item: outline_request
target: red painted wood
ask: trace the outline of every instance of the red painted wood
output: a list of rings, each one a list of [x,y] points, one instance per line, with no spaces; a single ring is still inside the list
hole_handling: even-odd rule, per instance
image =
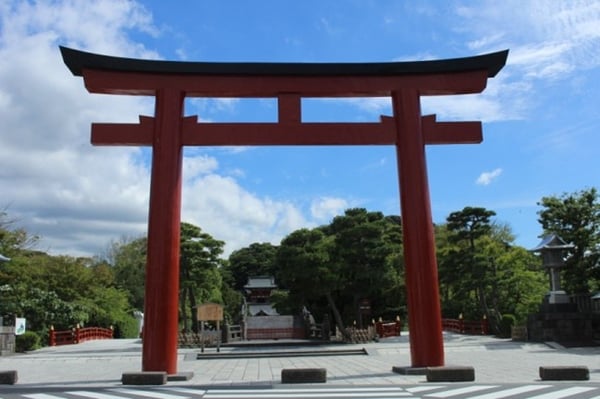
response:
[[[279,124],[296,124],[301,123],[301,97],[296,94],[284,94],[278,96],[278,120]]]
[[[183,118],[182,145],[193,146],[250,145],[395,145],[397,138],[394,117],[383,116],[380,123],[297,123],[292,117],[299,119],[300,115],[290,115],[285,113],[284,119],[289,122],[269,123],[197,123],[197,116]],[[141,117],[141,124],[96,123],[92,124],[92,145],[138,145],[147,146],[152,145],[153,118]],[[478,143],[482,141],[481,122],[435,122],[435,116],[424,116],[422,120],[422,130],[425,144],[443,144]]]
[[[178,75],[143,73],[135,74],[124,72],[97,70],[84,70],[84,82],[88,91],[97,93],[153,96],[157,87],[166,87],[184,92],[187,97],[254,97],[258,98],[277,97],[283,93],[295,93],[305,97],[356,97],[389,96],[392,90],[411,89],[418,89],[420,95],[442,95],[480,93],[485,88],[488,76],[486,70],[449,73],[390,76],[279,76],[212,76]]]
[[[481,124],[477,122],[436,122],[434,117],[420,117],[420,96],[477,93],[482,92],[488,81],[504,64],[507,52],[494,55],[492,65],[482,64],[481,69],[462,71],[441,72],[437,69],[406,74],[353,75],[349,73],[322,75],[304,72],[300,74],[237,74],[223,74],[217,69],[209,73],[161,72],[152,69],[157,64],[147,64],[138,70],[110,69],[117,62],[112,57],[72,55],[73,51],[62,47],[63,57],[74,74],[83,76],[87,90],[96,93],[156,96],[155,118],[142,117],[139,124],[92,124],[92,143],[96,145],[153,145],[153,153],[147,265],[144,339],[142,367],[144,371],[176,372],[177,340],[179,253],[182,145],[342,145],[395,144],[397,153],[404,237],[412,364],[416,367],[443,365],[444,359],[435,249],[425,157],[425,144],[476,143],[481,141]],[[183,97],[277,98],[279,107],[278,123],[225,123],[197,124],[197,117],[183,118]],[[301,97],[371,97],[392,95],[394,118],[383,117],[380,123],[301,123]],[[472,61],[463,65],[468,69],[474,69]],[[119,65],[132,64],[121,60]]]
[[[398,169],[400,187],[406,286],[410,335],[409,333],[412,367],[440,366],[444,365],[444,358],[436,254],[425,157],[425,144],[421,129],[421,117],[419,93],[415,90],[405,90],[392,93],[392,100],[398,135],[397,145]]]
[[[184,127],[184,145],[341,145],[358,145],[391,144],[395,142],[393,123],[315,123],[289,124],[267,123],[186,123]]]
[[[152,172],[151,180],[146,277],[142,367],[143,371],[165,371],[169,374],[175,374],[177,369],[178,308],[179,278],[180,215],[182,179],[182,150],[181,137],[184,95],[181,91],[170,89],[157,90],[153,143]]]
[[[153,141],[154,121],[153,117],[140,116],[140,124],[108,123],[92,123],[91,134],[91,143],[94,145],[108,145],[131,146],[151,146]]]
[[[481,143],[483,139],[482,132],[482,125],[480,121],[462,122],[436,122],[435,115],[422,116],[422,131],[425,144],[455,144],[459,143],[466,144],[476,144]]]

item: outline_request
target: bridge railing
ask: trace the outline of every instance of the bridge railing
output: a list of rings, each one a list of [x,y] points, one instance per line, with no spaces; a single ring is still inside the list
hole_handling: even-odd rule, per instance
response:
[[[82,328],[78,326],[70,330],[57,331],[51,326],[49,333],[49,345],[52,346],[75,344],[90,340],[107,339],[112,339],[114,336],[114,332],[113,328],[89,327]]]
[[[381,338],[397,336],[401,336],[402,324],[398,318],[396,321],[392,321],[388,322],[384,321],[379,321],[375,323],[375,328],[377,335]]]
[[[463,334],[474,335],[489,335],[489,324],[487,318],[483,318],[482,320],[478,321],[468,321],[461,318],[457,319],[442,319],[442,330],[452,332]]]

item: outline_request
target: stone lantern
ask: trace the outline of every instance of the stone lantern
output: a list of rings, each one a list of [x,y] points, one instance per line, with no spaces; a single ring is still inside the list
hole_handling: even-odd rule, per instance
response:
[[[11,354],[15,353],[15,342],[14,327],[10,326],[5,327],[3,324],[3,320],[2,313],[0,313],[0,356]],[[4,256],[0,253],[0,263],[6,262],[10,261],[10,258]]]
[[[566,292],[562,290],[560,278],[560,270],[565,267],[565,254],[567,250],[574,248],[574,245],[565,243],[557,234],[552,234],[544,237],[540,243],[529,252],[540,253],[542,260],[542,265],[547,271],[549,275],[550,285],[550,290],[546,298],[549,304],[569,303],[569,298]]]

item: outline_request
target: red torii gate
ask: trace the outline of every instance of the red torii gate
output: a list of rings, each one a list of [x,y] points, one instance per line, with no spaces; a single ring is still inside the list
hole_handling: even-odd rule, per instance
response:
[[[177,372],[179,257],[182,157],[182,146],[249,145],[395,145],[397,150],[410,334],[411,361],[412,367],[443,366],[444,358],[436,256],[425,156],[425,144],[479,143],[482,139],[481,122],[437,122],[435,116],[421,116],[420,96],[480,93],[485,89],[488,78],[495,76],[505,64],[509,50],[474,57],[431,61],[384,63],[215,63],[142,60],[106,56],[60,47],[64,62],[75,76],[83,76],[86,89],[92,93],[155,96],[155,117],[140,116],[140,124],[92,123],[91,142],[95,145],[140,145],[153,147],[150,195],[145,297],[145,316],[142,371],[166,371],[169,375]],[[278,123],[198,123],[196,116],[184,117],[184,101],[186,97],[278,98]],[[304,123],[301,117],[301,99],[309,97],[392,97],[393,117],[383,117],[379,123]]]

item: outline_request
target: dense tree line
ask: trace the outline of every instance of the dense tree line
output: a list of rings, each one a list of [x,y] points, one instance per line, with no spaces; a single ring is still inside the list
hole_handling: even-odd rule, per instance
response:
[[[241,320],[242,297],[241,292],[249,277],[263,275],[274,276],[280,289],[274,292],[271,299],[281,313],[299,314],[305,306],[319,321],[326,316],[344,333],[347,326],[366,324],[373,318],[406,318],[402,223],[400,217],[358,208],[349,209],[326,225],[292,232],[278,244],[255,243],[235,251],[225,260],[222,256],[225,243],[214,238],[197,226],[184,222],[181,226],[180,292],[181,330],[196,330],[195,307],[205,301],[224,304],[227,322],[237,323]],[[0,313],[8,322],[16,316],[26,317],[29,329],[44,335],[51,325],[58,329],[72,328],[75,324],[113,326],[118,336],[131,337],[138,334],[134,310],[143,310],[147,242],[145,237],[123,238],[110,244],[106,253],[90,258],[54,256],[35,250],[37,237],[30,235],[4,212],[0,212],[0,253],[12,259],[0,265]],[[445,222],[435,226],[441,302],[443,317],[474,319],[487,317],[494,331],[499,331],[502,317],[508,314],[523,322],[528,313],[534,312],[548,289],[548,279],[538,257],[517,245],[509,226],[496,221],[494,211],[478,207],[467,207],[448,215]],[[571,293],[590,293],[600,289],[600,204],[597,191],[592,189],[541,198],[539,220],[544,234],[555,233],[575,246],[566,256],[567,266],[563,272],[564,287]]]
[[[29,235],[24,229],[14,228],[15,222],[9,219],[5,211],[0,216],[0,253],[10,258],[9,262],[2,263],[0,267],[0,312],[5,322],[12,322],[15,316],[26,317],[28,329],[45,336],[50,328],[61,329],[69,329],[77,325],[90,325],[113,326],[117,335],[133,335],[137,329],[137,323],[130,311],[131,306],[127,290],[119,287],[113,268],[105,262],[95,259],[64,256],[52,256],[34,249],[37,237]]]

